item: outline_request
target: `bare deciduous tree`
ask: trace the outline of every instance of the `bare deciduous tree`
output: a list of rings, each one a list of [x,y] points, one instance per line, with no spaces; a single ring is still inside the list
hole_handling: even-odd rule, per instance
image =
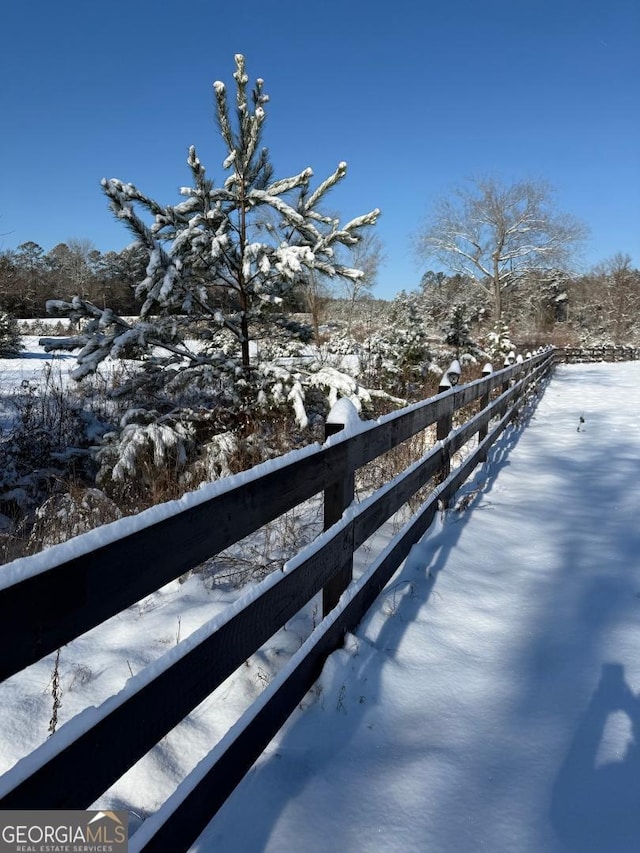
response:
[[[494,319],[498,322],[502,313],[502,297],[504,292],[516,286],[518,281],[535,270],[566,267],[578,245],[586,235],[586,227],[571,215],[560,213],[554,207],[553,190],[546,182],[538,180],[524,180],[509,184],[492,177],[472,181],[467,185],[456,187],[450,195],[437,201],[430,219],[415,237],[416,252],[422,258],[435,258],[451,271],[468,277],[483,290],[493,303]]]
[[[304,304],[307,311],[310,315],[315,344],[319,347],[322,342],[322,337],[320,329],[324,316],[327,305],[331,297],[331,286],[328,279],[312,271],[307,277],[301,289],[301,293]]]

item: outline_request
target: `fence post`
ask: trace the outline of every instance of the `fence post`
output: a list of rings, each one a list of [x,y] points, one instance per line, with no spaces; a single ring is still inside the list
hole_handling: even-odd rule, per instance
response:
[[[444,392],[455,386],[459,383],[461,376],[461,369],[460,362],[456,359],[454,359],[443,375],[439,384],[438,393]],[[452,430],[452,412],[450,411],[439,418],[436,423],[436,441],[444,441]],[[440,472],[434,479],[437,484],[441,483],[449,476],[451,467],[449,450],[447,449],[443,454],[443,465]]]
[[[324,491],[324,504],[323,531],[327,529],[340,520],[345,510],[353,502],[355,485],[355,470],[348,469],[342,473],[342,478],[329,485]],[[322,608],[323,618],[336,606],[342,594],[352,580],[353,572],[353,553],[323,589],[322,598]],[[325,426],[325,439],[340,432],[349,424],[359,421],[359,415],[352,402],[345,398],[340,398],[329,412]]]
[[[436,441],[444,441],[450,433],[452,426],[452,412],[449,411],[441,416],[436,423]],[[441,469],[434,477],[434,481],[437,485],[443,482],[450,475],[450,456],[448,450],[443,449],[443,463]],[[453,387],[448,374],[443,374],[438,389],[438,393],[442,393],[449,390]]]
[[[500,393],[502,394],[506,392],[509,388],[512,382],[512,379],[506,379],[502,384]],[[513,366],[509,358],[510,357],[506,357],[503,364],[503,368],[507,368]],[[503,415],[506,410],[508,404],[504,403],[501,407],[500,411]]]
[[[480,412],[488,407],[490,400],[490,391],[487,389],[480,399]],[[488,431],[488,423],[483,426],[481,426],[478,432],[478,445],[486,438]],[[493,371],[492,363],[486,363],[482,370],[482,376],[487,379]],[[486,460],[486,454],[484,454],[480,457],[483,462]]]

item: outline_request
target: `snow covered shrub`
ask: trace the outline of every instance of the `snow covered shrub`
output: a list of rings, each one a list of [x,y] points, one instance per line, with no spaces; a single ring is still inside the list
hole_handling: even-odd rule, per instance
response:
[[[185,489],[179,487],[181,473],[185,470],[194,436],[193,427],[170,415],[162,416],[157,412],[141,409],[130,409],[122,417],[119,430],[105,434],[102,445],[96,452],[95,457],[100,467],[96,479],[101,486],[121,503],[133,503],[138,509],[141,500],[148,505],[180,496]]]
[[[357,412],[362,412],[363,406],[371,402],[371,393],[365,388],[361,386],[355,378],[328,365],[319,365],[308,374],[307,382],[308,386],[322,389],[326,395],[329,409],[341,398],[349,399],[353,404]]]
[[[260,355],[269,357],[244,369],[233,353],[233,341],[227,353],[220,353],[218,364],[158,367],[151,358],[129,379],[121,379],[115,392],[119,402],[140,400],[105,437],[96,454],[100,467],[98,482],[123,506],[140,507],[150,500],[170,499],[209,480],[242,470],[308,442],[322,439],[325,417],[338,397],[349,397],[357,408],[375,416],[401,402],[381,392],[368,390],[353,377],[287,344],[281,351],[275,341],[260,348]],[[146,397],[152,397],[154,406],[144,405]]]
[[[0,436],[0,520],[4,529],[0,538],[0,546],[6,559],[23,556],[27,549],[35,550],[42,537],[39,533],[29,542],[32,524],[39,524],[41,531],[50,523],[52,532],[68,530],[69,526],[62,516],[45,518],[52,504],[44,511],[42,507],[48,499],[73,485],[73,492],[93,485],[95,467],[91,457],[91,445],[107,428],[98,415],[99,406],[94,387],[87,399],[83,385],[69,389],[64,386],[60,373],[50,366],[44,371],[42,381],[25,380],[16,394],[10,399],[14,412],[10,424]],[[94,526],[100,523],[98,515]]]
[[[12,358],[18,356],[22,348],[21,338],[17,322],[11,315],[6,312],[0,310],[0,357],[5,358]]]
[[[54,495],[46,500],[35,512],[35,521],[29,536],[27,548],[29,553],[35,553],[79,535],[104,524],[117,520],[122,517],[121,511],[103,492],[94,488],[76,488],[69,492]]]
[[[487,356],[494,363],[494,367],[498,369],[502,367],[505,359],[515,352],[515,347],[510,338],[510,330],[502,320],[494,326],[493,330],[489,332],[486,339],[485,350]]]
[[[204,482],[209,482],[234,473],[233,461],[237,456],[239,449],[237,437],[231,432],[224,432],[213,436],[208,442],[201,447],[198,458],[185,478],[186,482],[197,484]]]
[[[404,397],[413,398],[421,396],[423,381],[432,361],[431,348],[424,316],[420,304],[420,295],[414,292],[408,293],[402,291],[393,299],[390,321],[384,329],[373,334],[364,344],[364,349],[370,353],[370,362],[373,366],[376,383],[392,394],[400,394]]]
[[[321,361],[326,361],[336,366],[342,363],[343,358],[359,357],[364,354],[363,346],[362,342],[346,332],[341,330],[336,330],[323,345],[322,348],[318,348],[318,355]]]
[[[462,303],[455,303],[450,309],[443,328],[444,342],[455,350],[455,354],[457,358],[461,358],[465,354],[474,359],[480,350],[471,337],[470,330],[470,317],[466,305]]]
[[[339,397],[345,397],[351,400],[358,411],[372,399],[367,389],[361,387],[356,379],[326,364],[314,361],[303,369],[291,369],[276,363],[263,365],[263,375],[265,379],[258,395],[258,404],[265,408],[272,409],[281,407],[286,403],[293,407],[297,425],[303,429],[309,426],[311,420],[317,425],[319,417],[323,422],[329,410]],[[314,389],[320,390],[321,396],[309,394]],[[313,400],[313,407],[309,411],[308,400]],[[317,407],[320,400],[324,400],[319,412]]]
[[[60,376],[49,366],[44,372],[42,381],[24,380],[19,391],[11,401],[16,411],[12,425],[0,442],[0,511],[15,519],[25,519],[62,481],[90,478],[89,446],[91,438],[100,432],[100,427],[93,414],[84,410],[82,397],[69,392],[63,387]]]
[[[440,328],[446,325],[453,306],[457,304],[462,304],[466,306],[467,321],[473,325],[485,321],[487,316],[486,301],[486,295],[470,278],[457,274],[447,276],[446,274],[427,271],[422,277],[420,285],[420,304],[423,314],[430,318],[435,327]]]

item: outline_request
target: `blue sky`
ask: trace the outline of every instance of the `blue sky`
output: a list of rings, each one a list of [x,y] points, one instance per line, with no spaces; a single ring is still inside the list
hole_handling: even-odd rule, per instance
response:
[[[193,143],[210,175],[219,181],[224,153],[215,127],[212,84],[217,78],[231,84],[235,53],[245,53],[250,78],[263,77],[270,99],[265,137],[279,177],[311,166],[320,181],[345,159],[350,172],[331,198],[331,206],[347,219],[376,207],[383,209],[377,230],[388,256],[375,292],[383,298],[417,286],[424,267],[413,256],[409,240],[437,197],[468,177],[491,174],[509,180],[527,177],[543,178],[555,186],[557,208],[583,219],[592,231],[583,259],[587,266],[618,252],[627,252],[640,267],[640,4],[635,0],[458,0],[418,3],[414,0],[301,3],[297,0],[231,4],[199,0],[183,5],[116,0],[100,4],[67,0],[55,5],[37,0],[29,4],[7,4],[2,12],[0,178],[0,250],[32,239],[46,250],[70,238],[90,239],[102,251],[124,248],[131,236],[109,213],[98,182],[105,176],[132,182],[164,204],[178,201],[177,188],[188,181],[186,150]]]

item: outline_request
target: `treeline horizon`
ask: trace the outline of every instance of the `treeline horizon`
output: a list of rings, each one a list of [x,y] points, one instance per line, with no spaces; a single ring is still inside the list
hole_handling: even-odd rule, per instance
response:
[[[47,317],[46,301],[59,299],[66,300],[78,295],[102,308],[107,307],[122,315],[136,315],[141,307],[134,290],[145,277],[149,254],[142,246],[131,245],[120,251],[101,252],[87,239],[71,239],[46,252],[36,241],[27,241],[16,248],[0,251],[0,308],[18,319]],[[597,340],[620,344],[640,342],[640,271],[634,267],[629,255],[619,253],[584,272],[573,274],[561,270],[537,271],[516,281],[506,294],[504,319],[514,331],[534,328],[539,333],[551,333],[559,327],[578,334],[581,330]],[[472,326],[491,323],[491,311],[474,282],[459,275],[428,270],[410,293],[420,294],[420,308],[431,317],[434,326],[439,326],[451,305],[462,305]],[[302,285],[292,289],[283,308],[290,313],[309,312],[309,300]],[[362,291],[360,301],[393,303],[407,293],[406,289],[391,297],[378,297],[374,287]],[[335,301],[346,301],[342,293],[325,291],[325,305]],[[229,294],[219,293],[216,298],[229,298]]]

